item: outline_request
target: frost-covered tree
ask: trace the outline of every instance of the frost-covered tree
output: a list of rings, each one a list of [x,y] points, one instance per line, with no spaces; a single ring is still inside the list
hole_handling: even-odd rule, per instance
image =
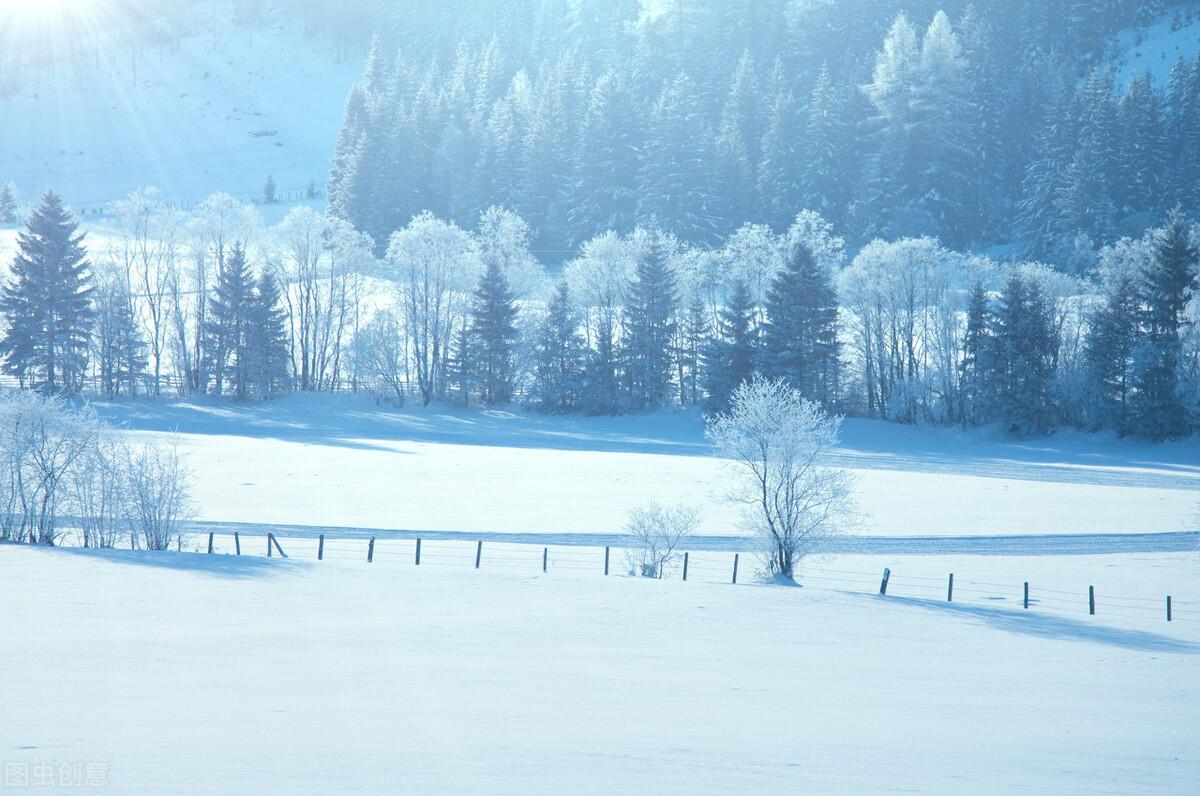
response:
[[[625,530],[629,539],[629,545],[626,549],[626,562],[631,576],[661,578],[674,567],[679,557],[679,549],[699,527],[700,515],[696,508],[685,505],[663,505],[654,501],[631,510]]]
[[[841,532],[854,517],[853,482],[848,472],[827,466],[823,459],[837,443],[841,420],[826,414],[819,405],[808,400],[781,380],[756,379],[739,387],[732,395],[729,411],[709,418],[706,431],[719,456],[729,461],[731,484],[728,499],[743,508],[743,525],[756,541],[767,574],[778,582],[794,583],[803,559],[819,551],[831,537]]]
[[[471,235],[457,226],[425,213],[413,219],[409,225],[392,236],[387,255],[387,274],[396,284],[407,325],[415,378],[424,406],[445,394],[444,378],[450,356],[450,343],[455,329],[460,328],[467,308],[466,297],[476,284],[482,269],[476,244]]]
[[[3,359],[5,372],[18,378],[23,385],[35,387],[47,394],[79,391],[82,386],[94,316],[91,296],[94,289],[90,263],[78,225],[53,191],[48,191],[17,237],[17,253],[11,267],[11,279],[0,291],[0,313],[7,321],[7,328],[0,342],[0,355]]]

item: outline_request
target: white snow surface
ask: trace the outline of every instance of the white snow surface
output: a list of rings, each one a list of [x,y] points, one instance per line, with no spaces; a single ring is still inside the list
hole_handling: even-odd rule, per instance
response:
[[[97,403],[97,409],[131,437],[178,438],[194,471],[198,520],[411,530],[621,533],[630,509],[651,500],[694,504],[702,508],[702,532],[727,535],[739,532],[739,511],[725,502],[729,466],[712,456],[698,412],[661,413],[619,418],[548,417],[516,411],[482,411],[436,406],[391,411],[362,396],[299,395],[264,404],[240,405],[217,399]],[[856,491],[863,523],[851,530],[869,536],[1167,532],[1193,529],[1200,488],[1200,446],[1193,441],[1157,446],[1069,432],[1022,442],[987,431],[917,428],[849,418],[832,464],[848,467],[857,478]]]
[[[92,763],[114,794],[547,793],[678,793],[1185,794],[1200,780],[1200,756],[1192,730],[1200,719],[1200,624],[1098,614],[972,601],[947,605],[938,598],[879,597],[860,588],[734,586],[557,573],[522,576],[458,569],[185,554],[107,553],[0,546],[0,582],[5,583],[4,632],[0,636],[0,759],[8,772]],[[983,581],[1038,567],[1064,574],[1109,566],[1132,583],[1195,575],[1194,556],[975,560],[972,565]]]

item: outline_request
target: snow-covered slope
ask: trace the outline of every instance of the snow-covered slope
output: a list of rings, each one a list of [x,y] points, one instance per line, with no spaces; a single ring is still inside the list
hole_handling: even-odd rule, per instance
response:
[[[15,95],[0,97],[0,181],[15,181],[25,202],[52,185],[74,209],[90,212],[142,185],[157,185],[169,201],[187,206],[220,189],[245,200],[260,197],[266,177],[273,174],[281,194],[300,194],[312,180],[322,191],[347,92],[362,70],[359,55],[338,63],[328,45],[305,38],[298,23],[273,17],[267,27],[251,31],[227,21],[233,15],[221,14],[215,34],[197,17],[178,44],[139,48],[135,59],[128,50],[74,53],[67,61],[23,71]]]
[[[1200,17],[1178,15],[1172,10],[1146,29],[1124,31],[1120,37],[1120,55],[1116,64],[1116,79],[1118,87],[1125,85],[1134,74],[1149,72],[1155,86],[1161,88],[1166,86],[1171,70],[1181,57],[1188,61],[1194,60],[1200,51]]]
[[[1200,644],[1196,623],[1046,610],[899,596],[884,599],[848,587],[788,589],[563,574],[507,576],[478,571],[189,554],[89,553],[0,546],[0,583],[4,583],[4,633],[0,634],[0,752],[10,776],[45,776],[42,792],[76,792],[67,778],[84,765],[112,794],[602,793],[1043,794],[1184,794],[1200,779],[1200,758],[1192,731],[1200,720],[1200,692],[1194,687]],[[1127,559],[1121,569],[1136,577],[1140,562]]]

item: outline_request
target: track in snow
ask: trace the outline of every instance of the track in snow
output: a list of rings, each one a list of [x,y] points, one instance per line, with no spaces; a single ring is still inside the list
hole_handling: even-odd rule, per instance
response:
[[[847,535],[831,541],[823,551],[829,554],[894,555],[1081,555],[1190,552],[1200,550],[1200,532],[1181,531],[1156,533],[1023,535],[873,537]],[[504,533],[444,530],[400,530],[322,526],[217,522],[194,522],[187,525],[190,532],[231,534],[235,532],[247,536],[264,536],[269,532],[281,538],[315,538],[322,534],[328,539],[366,539],[372,537],[382,540],[420,539],[433,540],[483,541],[552,546],[581,546],[585,547],[620,546],[626,537],[619,533]],[[692,551],[737,552],[748,548],[745,536],[693,536],[685,546]]]

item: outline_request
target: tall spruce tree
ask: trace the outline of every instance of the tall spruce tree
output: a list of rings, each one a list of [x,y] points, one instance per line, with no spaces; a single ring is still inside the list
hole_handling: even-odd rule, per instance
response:
[[[675,274],[671,261],[671,240],[656,224],[644,232],[637,258],[635,276],[628,289],[625,311],[626,338],[624,355],[628,397],[633,410],[666,406],[668,401],[672,366],[672,341],[676,331],[675,315],[679,299]]]
[[[289,384],[289,354],[287,332],[287,314],[282,305],[281,291],[273,275],[268,270],[260,276],[250,297],[247,308],[246,354],[248,361],[246,369],[248,381],[255,395],[265,400],[287,391]]]
[[[832,277],[818,262],[806,244],[796,244],[791,249],[786,266],[775,279],[767,295],[767,324],[763,334],[764,354],[763,369],[773,377],[785,379],[808,399],[830,407],[837,401],[840,375],[840,346],[837,335],[837,297],[832,284]]]
[[[94,353],[92,358],[98,371],[99,381],[98,388],[102,395],[110,399],[119,395],[135,396],[138,381],[145,373],[147,362],[147,347],[136,318],[127,280],[121,275],[111,273],[98,280],[94,294],[96,315],[96,326],[93,338]]]
[[[0,355],[3,359],[5,372],[18,378],[23,385],[34,387],[48,394],[79,391],[82,386],[94,317],[92,301],[93,279],[78,224],[63,206],[59,196],[48,190],[17,238],[18,251],[11,268],[12,279],[0,292],[0,314],[7,318],[8,328],[0,342]]]
[[[1177,209],[1170,214],[1165,226],[1151,233],[1152,253],[1141,275],[1141,323],[1143,336],[1135,352],[1136,391],[1131,410],[1130,426],[1133,433],[1153,439],[1165,439],[1185,436],[1191,433],[1186,411],[1179,394],[1180,373],[1183,355],[1181,337],[1185,309],[1197,286],[1197,271],[1200,266],[1200,254],[1190,240],[1189,231],[1181,210]]]
[[[542,323],[537,337],[533,403],[541,412],[560,413],[573,411],[581,405],[585,358],[587,349],[579,330],[580,322],[579,314],[572,302],[568,285],[560,281],[547,305],[547,315]]]
[[[1132,377],[1133,357],[1138,329],[1138,294],[1136,280],[1129,274],[1118,274],[1107,288],[1103,304],[1090,315],[1084,353],[1084,376],[1086,388],[1086,402],[1083,408],[1084,420],[1092,430],[1109,428],[1127,432],[1129,404],[1133,386]]]
[[[988,398],[991,363],[988,359],[993,347],[990,338],[991,320],[987,289],[982,282],[977,282],[969,293],[966,321],[962,345],[963,350],[959,373],[961,405],[958,409],[959,418],[964,425],[986,422],[990,409]]]
[[[1014,270],[1007,279],[1002,289],[992,318],[991,345],[985,361],[990,372],[988,393],[994,407],[994,418],[1002,423],[1009,432],[1021,435],[1034,435],[1047,432],[1053,425],[1053,408],[1051,394],[1051,380],[1053,376],[1053,339],[1048,305],[1038,284]]]
[[[249,327],[252,314],[254,282],[243,246],[236,244],[218,271],[215,293],[210,305],[208,325],[209,349],[212,357],[211,369],[214,379],[213,390],[216,395],[223,395],[227,388],[237,399],[246,399],[249,395],[250,380]]]
[[[752,297],[744,281],[739,280],[735,284],[726,306],[721,309],[718,332],[710,338],[703,353],[704,365],[703,389],[707,395],[707,407],[714,411],[723,411],[727,408],[732,394],[739,386],[754,377],[758,339],[755,323],[756,308]]]
[[[498,261],[492,258],[475,292],[471,310],[469,342],[473,360],[472,365],[482,402],[489,406],[507,403],[512,399],[514,372],[514,358],[518,335],[516,326],[517,310],[516,301]]]

